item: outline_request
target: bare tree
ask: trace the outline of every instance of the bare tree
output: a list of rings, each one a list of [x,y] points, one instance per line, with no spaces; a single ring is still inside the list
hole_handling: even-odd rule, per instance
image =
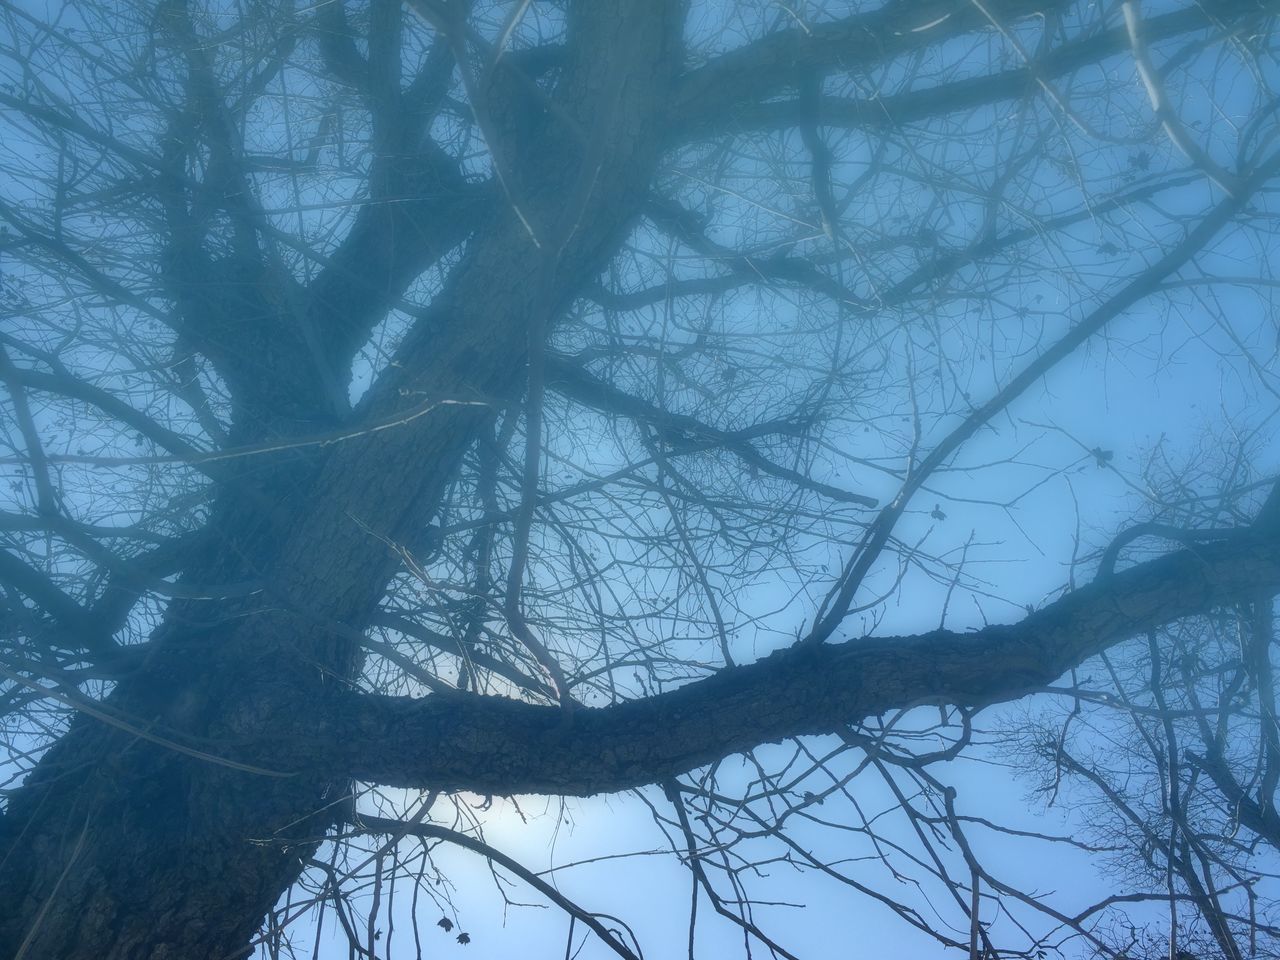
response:
[[[1089,809],[1087,823],[1097,845],[1110,847],[1112,869],[1131,903],[1161,905],[1166,916],[1153,921],[1139,916],[1115,945],[1126,956],[1158,955],[1143,951],[1141,929],[1163,928],[1161,956],[1218,956],[1232,958],[1275,955],[1278,946],[1267,900],[1280,842],[1280,813],[1275,804],[1280,758],[1271,648],[1275,640],[1273,597],[1262,591],[1252,599],[1152,631],[1099,655],[1071,674],[1072,683],[1059,685],[1057,707],[1008,731],[1029,755],[1023,769],[1040,777],[1037,789],[1051,804],[1064,802]],[[1143,472],[1151,493],[1152,517],[1113,540],[1098,559],[1103,573],[1148,536],[1169,536],[1186,542],[1233,515],[1230,495],[1205,499],[1186,496],[1186,471],[1169,476],[1155,457]]]
[[[1272,3],[1229,0],[1159,7],[1017,0],[836,3],[334,0],[301,8],[285,0],[0,3],[4,421],[0,673],[10,771],[0,838],[0,954],[32,958],[306,955],[295,921],[332,912],[356,956],[381,957],[388,901],[429,891],[437,845],[462,847],[533,888],[619,956],[641,953],[624,920],[602,916],[484,840],[463,794],[579,796],[638,789],[691,873],[690,956],[701,902],[742,929],[745,946],[793,956],[757,913],[752,874],[771,861],[856,891],[941,945],[979,957],[1113,950],[1100,910],[1079,914],[1000,876],[972,834],[1000,827],[944,777],[951,761],[993,747],[979,712],[1031,696],[1117,643],[1190,631],[1231,609],[1263,610],[1280,589],[1280,501],[1268,442],[1277,409],[1273,200],[1280,154]],[[1206,492],[1183,470],[1184,496],[1213,504],[1214,523],[1096,524],[1097,567],[1071,565],[1080,467],[1151,491],[1075,414],[1124,367],[1165,376],[1193,353],[1209,428],[1250,438],[1227,486]],[[1019,531],[1073,574],[1048,591],[984,573]],[[1266,755],[1262,794],[1204,742],[1197,783],[1270,805],[1278,766]],[[1170,679],[1170,648],[1155,644],[1154,690]],[[1253,683],[1251,708],[1272,719],[1271,691]]]

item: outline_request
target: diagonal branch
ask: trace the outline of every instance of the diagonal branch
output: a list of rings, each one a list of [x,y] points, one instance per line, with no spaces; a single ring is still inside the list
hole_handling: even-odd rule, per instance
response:
[[[792,86],[799,71],[838,71],[845,72],[860,71],[910,52],[936,45],[984,27],[987,21],[969,0],[926,0],[918,2],[894,1],[872,11],[825,24],[781,30],[718,57],[685,77],[673,108],[674,115],[683,118],[731,118],[738,108],[772,98]],[[1003,0],[990,6],[1003,20],[1012,21],[1062,7],[1061,0]]]
[[[583,369],[562,356],[547,356],[547,385],[565,397],[609,415],[621,416],[652,426],[660,438],[681,450],[704,444],[721,447],[762,472],[787,481],[837,502],[852,503],[869,508],[877,505],[875,498],[845,490],[813,479],[798,471],[779,464],[761,454],[751,441],[755,438],[772,434],[798,434],[799,421],[772,421],[737,430],[727,430],[707,424],[691,416],[670,412],[621,390],[606,381],[596,379]]]
[[[880,63],[896,55],[950,39],[987,24],[974,5],[963,15],[957,14],[913,35],[892,37],[877,47],[868,36],[859,41],[857,22],[866,34],[882,30],[892,16],[903,17],[907,4],[888,4],[884,9],[816,29],[804,40],[777,33],[724,56],[692,73],[686,81],[675,110],[673,129],[685,135],[708,135],[730,126],[735,131],[800,126],[807,111],[802,97],[781,97],[793,84],[797,67],[850,71]],[[826,96],[819,101],[823,125],[868,129],[890,128],[1020,97],[1035,87],[1036,78],[1053,79],[1128,51],[1131,43],[1125,27],[1117,27],[1066,43],[1041,55],[1031,66],[961,79],[934,87],[860,99]],[[1258,15],[1268,4],[1244,0],[1216,0],[1146,19],[1142,30],[1148,43]],[[1030,3],[985,4],[1005,22],[1039,12]],[[797,63],[789,64],[778,52],[788,46],[797,51]],[[855,54],[838,55],[840,35]],[[920,18],[925,19],[924,11],[944,6],[919,4]],[[1041,3],[1042,10],[1052,9],[1056,4]],[[735,78],[716,83],[716,77]]]
[[[975,434],[1034,384],[1107,325],[1159,289],[1165,279],[1194,259],[1234,217],[1241,212],[1254,192],[1261,190],[1280,169],[1280,154],[1276,154],[1241,182],[1241,194],[1230,196],[1203,218],[1178,244],[1075,325],[951,431],[919,464],[914,466],[896,497],[880,511],[853,553],[838,584],[824,604],[806,641],[820,643],[832,635],[849,611],[854,596],[881,553],[912,496]]]
[[[352,776],[377,783],[502,794],[538,792],[571,796],[613,792],[667,779],[733,753],[798,735],[827,733],[868,716],[927,703],[947,703],[976,708],[1016,699],[1044,686],[1097,653],[1132,636],[1224,604],[1280,593],[1280,528],[1270,523],[1247,528],[1229,540],[1169,554],[1078,589],[1017,623],[963,633],[941,630],[916,636],[854,639],[839,644],[794,646],[749,665],[731,668],[661,695],[597,709],[581,708],[567,726],[559,709],[492,697],[409,698],[337,693],[319,719],[304,710],[284,711],[257,753],[262,763],[312,767],[335,777]]]

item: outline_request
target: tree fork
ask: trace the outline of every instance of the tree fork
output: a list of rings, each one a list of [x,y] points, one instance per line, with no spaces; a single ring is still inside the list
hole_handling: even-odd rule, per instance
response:
[[[224,622],[194,632],[182,621],[193,614],[189,605],[175,605],[151,641],[148,662],[137,674],[123,678],[105,705],[132,729],[119,729],[83,715],[38,764],[0,821],[0,900],[15,906],[0,921],[0,955],[56,960],[241,956],[263,917],[300,873],[322,835],[348,776],[324,770],[279,777],[247,776],[144,738],[156,728],[224,748],[274,733],[284,708],[318,700],[358,674],[356,644],[400,559],[395,545],[425,524],[488,408],[511,400],[525,362],[525,325],[532,314],[556,311],[593,278],[637,212],[657,160],[656,121],[678,63],[679,17],[637,2],[626,9],[581,14],[581,56],[566,69],[566,97],[595,141],[583,145],[544,128],[545,193],[529,198],[519,218],[509,210],[477,236],[436,311],[440,324],[419,324],[388,375],[373,387],[357,414],[368,421],[421,404],[424,396],[448,401],[431,415],[336,446],[316,471],[293,476],[298,488],[279,508],[284,515],[250,521],[251,531],[223,531],[223,548],[205,559],[222,574],[270,571],[262,598]],[[548,222],[563,214],[562,197],[580,194],[581,208],[555,250],[531,248],[526,216]],[[623,57],[596,57],[597,49],[627,50]],[[237,548],[250,540],[258,547],[247,557]],[[213,516],[235,515],[215,505]]]

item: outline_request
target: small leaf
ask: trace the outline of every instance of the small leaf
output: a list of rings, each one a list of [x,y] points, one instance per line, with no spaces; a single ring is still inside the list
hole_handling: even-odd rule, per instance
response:
[[[446,917],[442,917],[437,923],[437,926],[443,929],[446,933],[452,930],[454,923]]]
[[[939,504],[935,504],[935,506],[931,512],[930,516],[935,520],[942,521],[946,519],[946,514],[941,509]]]
[[[470,943],[471,939],[468,933],[462,932],[457,935],[456,939],[459,944],[466,945]]]

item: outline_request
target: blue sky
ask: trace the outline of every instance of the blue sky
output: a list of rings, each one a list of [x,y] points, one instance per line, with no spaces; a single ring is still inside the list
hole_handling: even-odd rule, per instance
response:
[[[914,440],[917,460],[1032,357],[1176,241],[1189,217],[1221,199],[1158,129],[1128,57],[1117,57],[1037,100],[984,108],[953,124],[927,125],[885,149],[863,131],[826,127],[841,234],[828,237],[815,215],[806,156],[797,134],[753,135],[678,152],[664,168],[660,188],[708,219],[707,240],[765,256],[841,257],[827,272],[848,290],[843,302],[773,284],[616,313],[577,305],[553,334],[560,352],[643,342],[694,355],[675,375],[640,351],[607,369],[618,385],[729,429],[793,412],[801,401],[821,394],[825,405],[808,443],[777,448],[817,479],[886,501],[897,491]],[[874,570],[858,600],[887,596],[844,624],[837,637],[925,632],[944,624],[953,631],[1014,620],[1092,574],[1097,553],[1120,526],[1147,516],[1181,476],[1192,493],[1212,497],[1236,454],[1248,455],[1251,481],[1279,473],[1274,243],[1263,218],[1246,229],[1229,229],[1169,290],[1139,303],[993,420],[914,499],[895,531],[904,548]],[[552,877],[588,909],[616,914],[632,925],[650,957],[683,954],[692,882],[640,798],[501,799],[475,814],[488,841],[537,871],[607,854],[628,856],[554,870]],[[718,545],[707,510],[684,513],[717,587],[743,591],[722,604],[735,659],[746,662],[790,642],[811,620],[868,514],[807,499],[784,548],[762,542],[773,529],[769,478],[747,480],[735,459],[688,458],[687,475],[711,490],[754,498],[747,527],[762,540],[736,554]],[[612,534],[585,535],[610,573],[601,607],[631,643],[663,643],[670,658],[709,661],[718,656],[710,615],[686,567],[653,574],[609,565],[650,555],[646,536],[665,536],[673,556],[672,507],[650,490],[619,504],[591,493],[572,501],[583,517],[609,507]],[[760,926],[801,957],[898,955],[929,960],[943,951],[846,886],[772,861],[751,879],[753,896],[804,905],[758,907]],[[560,956],[569,920],[552,908],[504,905],[487,867],[470,851],[438,852],[453,907],[423,907],[423,939],[431,956]],[[1083,836],[1094,813],[1072,792],[1043,817],[994,730],[1021,717],[1022,707],[982,715],[986,744],[932,772],[959,789],[959,811],[1045,832]],[[1275,86],[1275,63],[1236,57],[1228,40],[1186,59],[1176,82],[1181,119],[1219,163],[1229,165],[1245,119]],[[940,254],[972,244],[987,220],[1008,231],[1101,204],[1114,192],[1187,173],[1191,182],[1114,213],[1090,215],[1019,256],[991,255],[930,294],[873,309],[898,279]],[[361,204],[362,163],[329,143],[301,206],[294,178],[268,173],[256,178],[274,226],[306,233],[323,252]],[[554,493],[644,458],[639,435],[603,416],[550,405],[546,486]],[[993,30],[873,74],[832,75],[829,94],[865,97],[905,81],[911,69],[951,82],[996,62],[1013,65],[1041,28],[1034,22],[1004,36]],[[1104,887],[1095,861],[1032,841],[994,837],[972,826],[973,843],[1017,883],[1058,890],[1062,909],[1092,901]],[[111,469],[68,462],[62,475],[79,510],[97,517],[142,515],[153,504],[131,497],[133,484],[158,477],[173,491],[192,481],[180,468],[149,462]],[[642,223],[605,279],[624,292],[719,270],[711,258]],[[848,6],[698,3],[690,33],[708,57],[791,18],[817,24]],[[851,799],[833,798],[816,811],[836,824],[795,824],[794,842],[829,857],[866,857],[874,847],[839,827],[896,807],[884,782],[861,774]],[[300,153],[324,123],[322,98],[299,69],[281,81],[295,97],[318,96],[285,125],[279,94],[246,120],[246,139],[256,151]],[[179,418],[181,429],[199,435],[190,413],[137,373],[143,361],[89,336],[70,353],[87,376]],[[920,889],[871,860],[851,866],[852,876],[966,935],[959,908],[938,885]],[[53,409],[43,415],[68,458],[88,441],[96,453],[136,453],[128,433]],[[351,380],[352,400],[387,364],[407,313],[394,313],[375,334]],[[698,957],[733,956],[743,937],[700,900]],[[143,343],[161,329],[149,318],[85,307],[93,331],[124,325]],[[567,552],[548,523],[530,577],[563,578]],[[49,168],[57,159],[47,145],[6,137],[7,160]],[[888,814],[884,836],[906,850],[904,876],[920,876],[909,857],[924,856],[907,823]],[[34,342],[57,342],[66,331],[19,310],[5,318]],[[394,956],[413,956],[404,887],[395,905]],[[44,66],[52,88],[97,116],[107,107]],[[459,150],[477,177],[488,171],[484,146],[472,133]],[[34,179],[5,188],[8,202],[50,202]],[[425,605],[441,592],[407,577],[397,598]],[[551,624],[576,612],[548,589],[540,608]],[[620,669],[615,687],[634,696],[655,678]],[[1016,171],[994,212],[983,192],[1006,168]],[[424,307],[443,281],[433,271],[406,298]],[[721,771],[728,793],[752,779],[735,757]],[[139,114],[121,129],[147,143],[157,117]],[[59,295],[51,280],[14,271],[49,304]],[[790,747],[757,751],[765,769],[788,763]],[[900,722],[908,729],[936,718],[936,707],[921,707]],[[20,482],[5,509],[27,509],[32,491]],[[748,849],[765,860],[785,851],[767,837]],[[341,120],[354,145],[369,132],[359,117]],[[329,920],[324,957],[347,955]],[[446,582],[461,575],[445,561],[425,572]],[[848,773],[862,754],[852,750],[828,766]],[[462,125],[455,116],[432,130],[444,142]],[[539,895],[516,883],[511,899],[541,903]],[[835,747],[835,737],[804,742],[817,755]],[[612,955],[588,937],[581,958]],[[300,257],[288,261],[300,281],[314,268]],[[669,816],[661,790],[648,789],[648,803]],[[154,603],[137,618],[140,633],[160,610]],[[721,348],[702,357],[694,348],[709,336]],[[442,913],[458,924],[449,936],[434,925]],[[461,930],[472,936],[466,948],[449,942]],[[508,484],[502,503],[514,506],[519,492]],[[820,773],[795,788],[822,789]],[[963,552],[965,576],[949,577]],[[109,267],[129,278],[130,261]]]

